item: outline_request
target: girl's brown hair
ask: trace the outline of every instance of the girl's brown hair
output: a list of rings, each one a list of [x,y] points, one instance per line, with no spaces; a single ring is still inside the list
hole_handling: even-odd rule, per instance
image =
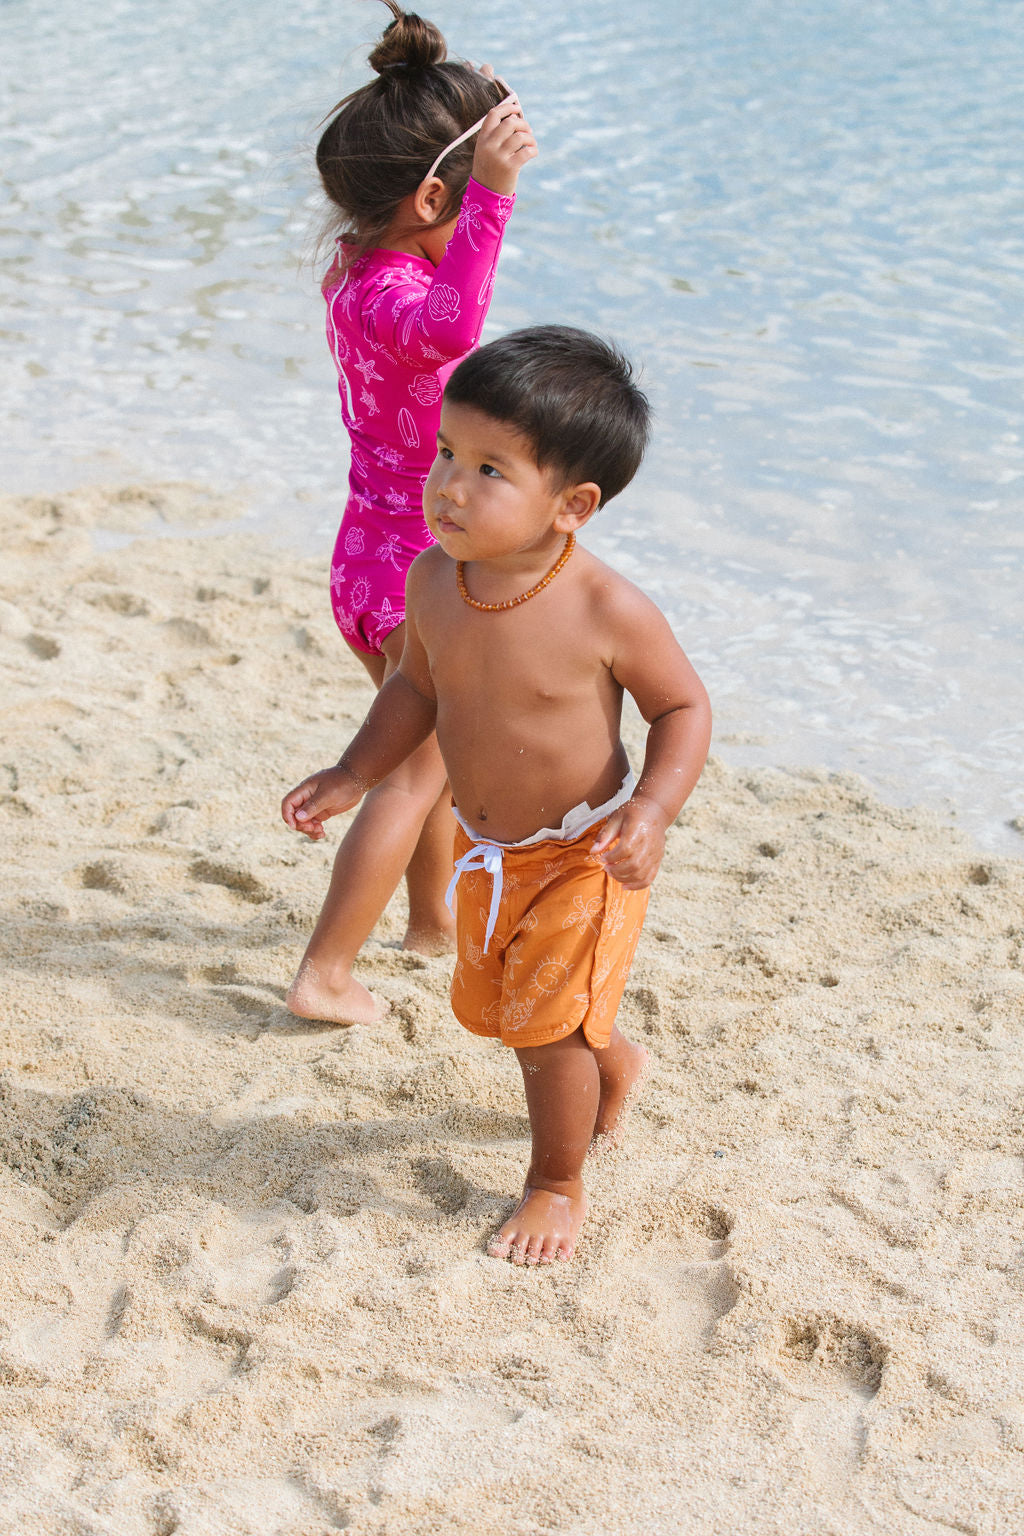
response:
[[[417,189],[438,154],[502,98],[501,88],[467,64],[448,60],[446,42],[437,27],[417,15],[403,13],[395,0],[383,0],[394,17],[368,59],[378,78],[343,99],[331,112],[316,149],[316,164],[332,210],[321,241],[339,235],[348,248],[341,259],[347,263],[380,244],[401,200]],[[445,185],[446,199],[435,223],[442,224],[457,214],[469,177],[475,147],[471,139],[447,155],[436,173]]]

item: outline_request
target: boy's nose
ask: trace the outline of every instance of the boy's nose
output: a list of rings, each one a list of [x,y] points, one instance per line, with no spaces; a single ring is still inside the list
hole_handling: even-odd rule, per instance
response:
[[[445,499],[449,500],[455,505],[461,507],[465,506],[465,492],[460,477],[451,474],[439,487],[439,494]]]

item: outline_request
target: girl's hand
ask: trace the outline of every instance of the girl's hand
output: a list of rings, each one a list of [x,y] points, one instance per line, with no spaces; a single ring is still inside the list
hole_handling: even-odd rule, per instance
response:
[[[634,796],[609,817],[591,851],[598,856],[607,872],[627,889],[644,889],[652,883],[658,871],[664,853],[667,819],[663,810],[654,800]]]
[[[519,103],[517,99],[497,105],[489,112],[477,137],[471,176],[479,183],[501,196],[511,196],[515,191],[519,172],[526,163],[537,156],[538,150],[536,140],[522,113]]]
[[[323,821],[352,807],[360,800],[365,788],[346,770],[339,765],[311,775],[304,780],[283,799],[281,809],[283,819],[289,827],[306,835],[312,840],[319,841],[325,837]]]

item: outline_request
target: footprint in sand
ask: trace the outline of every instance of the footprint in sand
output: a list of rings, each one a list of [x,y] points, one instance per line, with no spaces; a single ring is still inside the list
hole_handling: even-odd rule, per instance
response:
[[[814,1480],[840,1502],[856,1500],[855,1480],[863,1460],[869,1423],[866,1413],[881,1386],[889,1349],[868,1331],[829,1313],[790,1317],[781,1324],[773,1341],[771,1367],[776,1379],[802,1403],[792,1414],[792,1427]]]
[[[665,1355],[692,1354],[706,1350],[718,1323],[735,1305],[740,1296],[727,1257],[732,1242],[733,1220],[725,1210],[702,1196],[683,1190],[670,1190],[665,1196],[640,1207],[635,1216],[626,1216],[610,1242],[616,1249],[614,1262],[622,1268],[623,1280],[632,1292],[632,1305],[646,1317],[645,1325],[657,1335]]]
[[[428,1197],[439,1212],[445,1215],[454,1215],[464,1210],[468,1203],[472,1192],[472,1186],[446,1156],[420,1157],[413,1164],[413,1172],[419,1187]]]
[[[202,883],[223,887],[232,894],[246,901],[259,904],[269,900],[272,894],[266,887],[251,871],[239,866],[222,863],[205,858],[200,858],[193,861],[189,871],[193,878]]]

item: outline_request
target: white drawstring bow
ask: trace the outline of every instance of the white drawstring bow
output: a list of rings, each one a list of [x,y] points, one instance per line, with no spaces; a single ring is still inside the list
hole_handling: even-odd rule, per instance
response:
[[[503,857],[501,848],[492,842],[475,843],[455,864],[453,875],[446,892],[446,904],[454,916],[455,910],[455,897],[458,881],[462,874],[473,869],[482,869],[492,876],[492,888],[483,953],[487,952],[497,919],[503,888]]]

